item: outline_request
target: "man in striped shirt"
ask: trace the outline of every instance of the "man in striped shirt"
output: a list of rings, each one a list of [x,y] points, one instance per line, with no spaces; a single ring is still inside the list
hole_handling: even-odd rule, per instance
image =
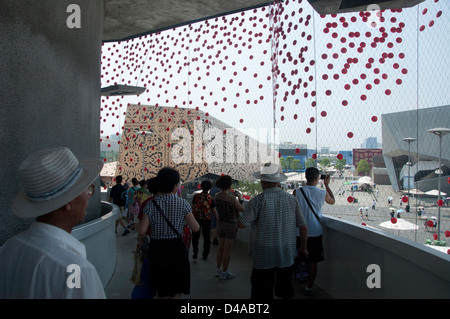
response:
[[[252,270],[251,281],[252,288],[251,299],[273,299],[273,292],[280,298],[288,299],[295,295],[291,283],[292,274],[294,267],[294,259],[299,253],[307,257],[308,253],[306,249],[307,237],[307,227],[299,204],[295,197],[280,189],[280,182],[287,179],[286,175],[280,172],[279,166],[271,163],[266,163],[260,172],[253,173],[253,177],[261,180],[263,192],[249,202],[238,222],[240,228],[251,226],[250,239],[250,247],[254,265]],[[298,251],[296,247],[296,232],[299,226],[302,245]]]

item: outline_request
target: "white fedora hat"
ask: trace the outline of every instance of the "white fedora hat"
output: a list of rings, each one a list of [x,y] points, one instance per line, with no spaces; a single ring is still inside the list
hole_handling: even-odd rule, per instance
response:
[[[32,218],[40,216],[53,211],[63,206],[77,197],[92,184],[97,177],[104,163],[99,159],[87,159],[79,161],[71,151],[65,147],[59,147],[39,151],[31,155],[24,160],[19,167],[19,173],[24,189],[16,195],[12,202],[11,209],[16,216],[24,218]]]
[[[280,168],[278,165],[268,162],[270,163],[267,163],[263,166],[261,171],[256,172],[252,175],[257,179],[259,179],[263,181],[272,182],[281,182],[287,180],[287,176],[284,174],[280,172]]]

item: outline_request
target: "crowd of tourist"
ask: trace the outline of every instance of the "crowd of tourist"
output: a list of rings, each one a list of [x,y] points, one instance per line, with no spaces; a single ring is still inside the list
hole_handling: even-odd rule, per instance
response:
[[[141,181],[140,188],[136,188],[137,181],[133,179],[133,187],[127,188],[121,185],[122,180],[121,176],[116,176],[116,184],[111,191],[110,202],[122,204],[120,220],[125,219],[129,222],[127,226],[119,221],[124,229],[123,235],[128,234],[127,228],[136,229],[141,247],[148,243],[144,256],[142,281],[132,294],[136,298],[179,298],[190,293],[190,265],[188,253],[192,233],[192,257],[195,261],[201,252],[202,260],[207,260],[210,254],[211,239],[218,240],[218,249],[215,257],[216,265],[215,275],[221,280],[230,280],[237,277],[230,269],[232,250],[239,228],[250,227],[250,249],[253,260],[250,297],[254,299],[281,298],[293,298],[294,292],[291,281],[299,260],[308,261],[311,271],[306,287],[305,295],[312,296],[312,287],[317,271],[317,263],[323,260],[322,233],[320,224],[321,208],[324,203],[334,204],[334,197],[329,185],[330,177],[326,176],[324,181],[325,191],[316,187],[321,179],[317,168],[309,168],[306,173],[307,183],[302,192],[295,190],[293,195],[281,190],[281,183],[287,179],[278,165],[268,163],[252,175],[260,181],[263,192],[244,204],[241,193],[233,189],[233,178],[228,175],[222,175],[215,181],[204,180],[200,185],[201,191],[193,195],[192,204],[181,197],[180,184],[180,175],[176,169],[168,167],[161,169],[156,177],[145,182]],[[122,192],[128,193],[128,203],[121,203],[120,199]],[[201,234],[203,238],[203,245],[199,248]],[[312,202],[307,205],[307,198]],[[152,189],[147,188],[152,183]],[[142,293],[135,293],[138,289]]]
[[[322,233],[320,222],[322,204],[334,204],[334,197],[329,187],[330,177],[324,178],[325,190],[316,187],[319,182],[319,171],[315,168],[306,169],[307,186],[296,189],[293,195],[281,189],[281,183],[287,179],[278,165],[268,163],[252,175],[260,181],[263,191],[244,204],[241,193],[233,189],[233,178],[228,175],[221,175],[214,183],[206,180],[201,183],[201,192],[194,195],[191,204],[181,196],[179,171],[170,167],[164,167],[151,179],[139,182],[136,178],[122,186],[123,176],[116,176],[114,185],[110,192],[109,201],[118,206],[120,211],[115,227],[122,226],[124,237],[133,230],[137,233],[133,279],[136,285],[132,295],[133,299],[180,298],[182,294],[189,295],[191,289],[189,250],[192,238],[192,259],[197,259],[200,252],[200,232],[203,236],[202,259],[206,260],[210,256],[211,236],[218,245],[216,256],[216,276],[221,280],[232,280],[238,276],[230,270],[232,251],[239,228],[250,227],[250,249],[253,261],[250,298],[255,299],[271,299],[275,296],[286,299],[293,297],[292,277],[299,260],[306,261],[311,264],[311,271],[305,294],[312,295],[312,287],[317,271],[317,263],[323,260]],[[23,161],[19,169],[24,188],[12,201],[12,210],[20,218],[37,218],[29,229],[9,239],[0,249],[0,298],[105,298],[105,293],[95,267],[87,260],[85,246],[71,235],[72,228],[84,220],[88,203],[95,190],[93,182],[97,179],[103,163],[96,160],[78,160],[67,147],[39,151]],[[67,273],[72,271],[74,275],[66,279]],[[79,271],[84,274],[80,280]]]

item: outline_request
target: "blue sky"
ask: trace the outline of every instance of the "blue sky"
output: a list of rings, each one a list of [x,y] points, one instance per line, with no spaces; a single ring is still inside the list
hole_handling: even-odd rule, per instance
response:
[[[273,6],[258,9],[181,27],[127,42],[104,44],[102,57],[102,86],[108,86],[115,82],[147,86],[149,90],[140,96],[109,99],[103,101],[101,129],[107,134],[115,135],[123,124],[125,107],[129,103],[156,104],[163,106],[195,107],[240,130],[274,127],[274,117],[281,141],[307,144],[309,148],[329,147],[335,151],[359,148],[365,138],[376,136],[381,143],[381,114],[450,104],[450,91],[448,87],[450,70],[449,1],[428,0],[417,6],[400,12],[385,11],[382,16],[386,19],[374,29],[357,13],[320,17],[306,1],[286,1],[276,14],[277,22],[269,18]],[[267,136],[254,136],[265,141]],[[414,123],[399,123],[399,125],[414,125]],[[426,28],[419,32],[422,25]]]

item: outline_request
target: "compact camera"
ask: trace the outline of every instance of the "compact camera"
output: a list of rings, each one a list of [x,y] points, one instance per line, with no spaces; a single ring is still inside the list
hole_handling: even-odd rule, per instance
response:
[[[326,175],[325,174],[321,174],[320,177],[320,179],[324,180],[326,177]]]

